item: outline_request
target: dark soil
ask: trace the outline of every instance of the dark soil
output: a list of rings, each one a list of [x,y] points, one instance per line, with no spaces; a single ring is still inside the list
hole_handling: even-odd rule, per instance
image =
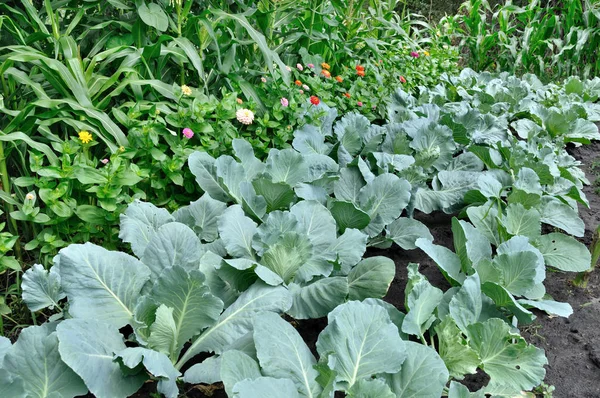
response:
[[[600,269],[590,274],[587,288],[576,287],[572,282],[576,275],[571,273],[549,272],[545,284],[548,293],[556,300],[570,303],[574,311],[573,315],[567,319],[558,317],[551,317],[541,312],[536,313],[537,318],[533,323],[522,328],[522,334],[531,343],[545,350],[548,361],[545,385],[555,386],[554,398],[600,398]],[[381,255],[389,257],[395,261],[397,268],[396,276],[387,295],[384,299],[402,310],[404,306],[404,290],[407,280],[407,265],[412,262],[420,264],[419,270],[435,285],[446,291],[449,286],[435,263],[420,250],[405,251],[395,246],[387,250],[369,250],[366,256]],[[571,154],[583,163],[583,168],[592,184],[584,189],[590,204],[590,208],[580,207],[580,214],[586,226],[585,236],[580,240],[590,247],[594,231],[600,223],[600,197],[594,191],[594,181],[596,177],[592,172],[591,165],[600,155],[600,142],[589,145],[570,149]],[[450,224],[452,215],[438,214],[429,215],[420,214],[416,217],[428,226],[437,243],[453,249],[453,241]],[[327,324],[326,318],[297,322],[297,329],[311,349],[316,354],[315,346],[318,335]],[[185,385],[183,397],[203,398],[207,397],[222,398],[226,397],[221,385],[209,386],[197,386]],[[464,383],[473,391],[487,383],[487,376],[481,372],[465,379]],[[150,391],[155,391],[155,386],[149,383],[145,392],[138,393],[135,397],[148,397]]]

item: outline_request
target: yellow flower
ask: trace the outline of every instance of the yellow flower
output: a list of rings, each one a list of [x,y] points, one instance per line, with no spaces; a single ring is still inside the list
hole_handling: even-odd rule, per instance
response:
[[[183,95],[190,96],[192,94],[192,90],[189,86],[185,85],[182,85],[181,87],[181,91]]]
[[[83,144],[87,144],[93,140],[92,135],[87,131],[83,130],[81,131],[80,131],[78,135],[79,139]]]
[[[430,53],[428,51],[424,51],[424,55],[426,56],[430,56]]]
[[[125,151],[125,147],[124,146],[120,146],[119,151],[120,152],[124,152]]]

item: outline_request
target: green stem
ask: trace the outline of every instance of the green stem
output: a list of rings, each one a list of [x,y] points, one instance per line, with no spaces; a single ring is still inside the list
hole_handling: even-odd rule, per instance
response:
[[[9,177],[7,168],[6,159],[3,142],[0,142],[0,171],[2,186],[6,193],[10,195],[11,190]],[[7,216],[9,230],[13,235],[18,236],[18,227],[15,219],[10,216],[10,213],[15,210],[12,205],[8,203],[5,204],[6,218]],[[14,247],[15,252],[20,263],[22,263],[22,255],[20,242],[21,241],[17,240]]]

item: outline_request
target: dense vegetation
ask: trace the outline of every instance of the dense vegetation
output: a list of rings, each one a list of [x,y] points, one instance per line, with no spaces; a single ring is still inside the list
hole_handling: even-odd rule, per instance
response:
[[[5,287],[0,310],[0,396],[15,397],[131,396],[152,378],[156,392],[176,398],[183,383],[222,383],[229,397],[332,397],[337,390],[349,397],[425,397],[512,396],[538,387],[545,378],[546,353],[522,339],[518,327],[532,323],[536,313],[568,318],[573,308],[547,295],[543,282],[552,270],[583,274],[594,266],[588,248],[577,240],[585,231],[577,206],[590,206],[582,188],[590,182],[566,148],[600,139],[600,83],[596,55],[585,50],[597,44],[599,30],[596,5],[578,1],[518,6],[476,0],[464,3],[457,15],[444,17],[439,24],[409,12],[411,6],[398,1],[115,1],[22,1],[0,3],[0,169],[4,210],[0,239],[0,269]],[[441,290],[410,264],[403,309],[382,301],[396,276],[396,264],[384,255],[372,256],[370,248],[397,250],[422,250],[435,262],[450,287]],[[451,214],[454,250],[436,244],[427,226],[415,217],[422,214]],[[328,325],[319,333],[315,356],[294,327],[298,321],[325,317]],[[490,379],[472,394],[461,381],[478,371]]]

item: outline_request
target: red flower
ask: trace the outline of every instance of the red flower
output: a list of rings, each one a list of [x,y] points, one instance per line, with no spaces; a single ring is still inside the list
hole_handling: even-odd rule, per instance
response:
[[[402,84],[406,83],[406,79],[402,76],[400,76],[400,79],[399,77],[401,83],[404,83]]]
[[[350,98],[351,96],[351,94],[349,93],[345,93],[343,94],[346,98]]]
[[[315,104],[315,106],[320,104],[320,99],[318,97],[313,95],[313,96],[310,97],[310,101],[314,106]]]
[[[363,71],[364,73],[365,68],[363,66],[359,65],[358,65],[355,67],[356,71]]]

